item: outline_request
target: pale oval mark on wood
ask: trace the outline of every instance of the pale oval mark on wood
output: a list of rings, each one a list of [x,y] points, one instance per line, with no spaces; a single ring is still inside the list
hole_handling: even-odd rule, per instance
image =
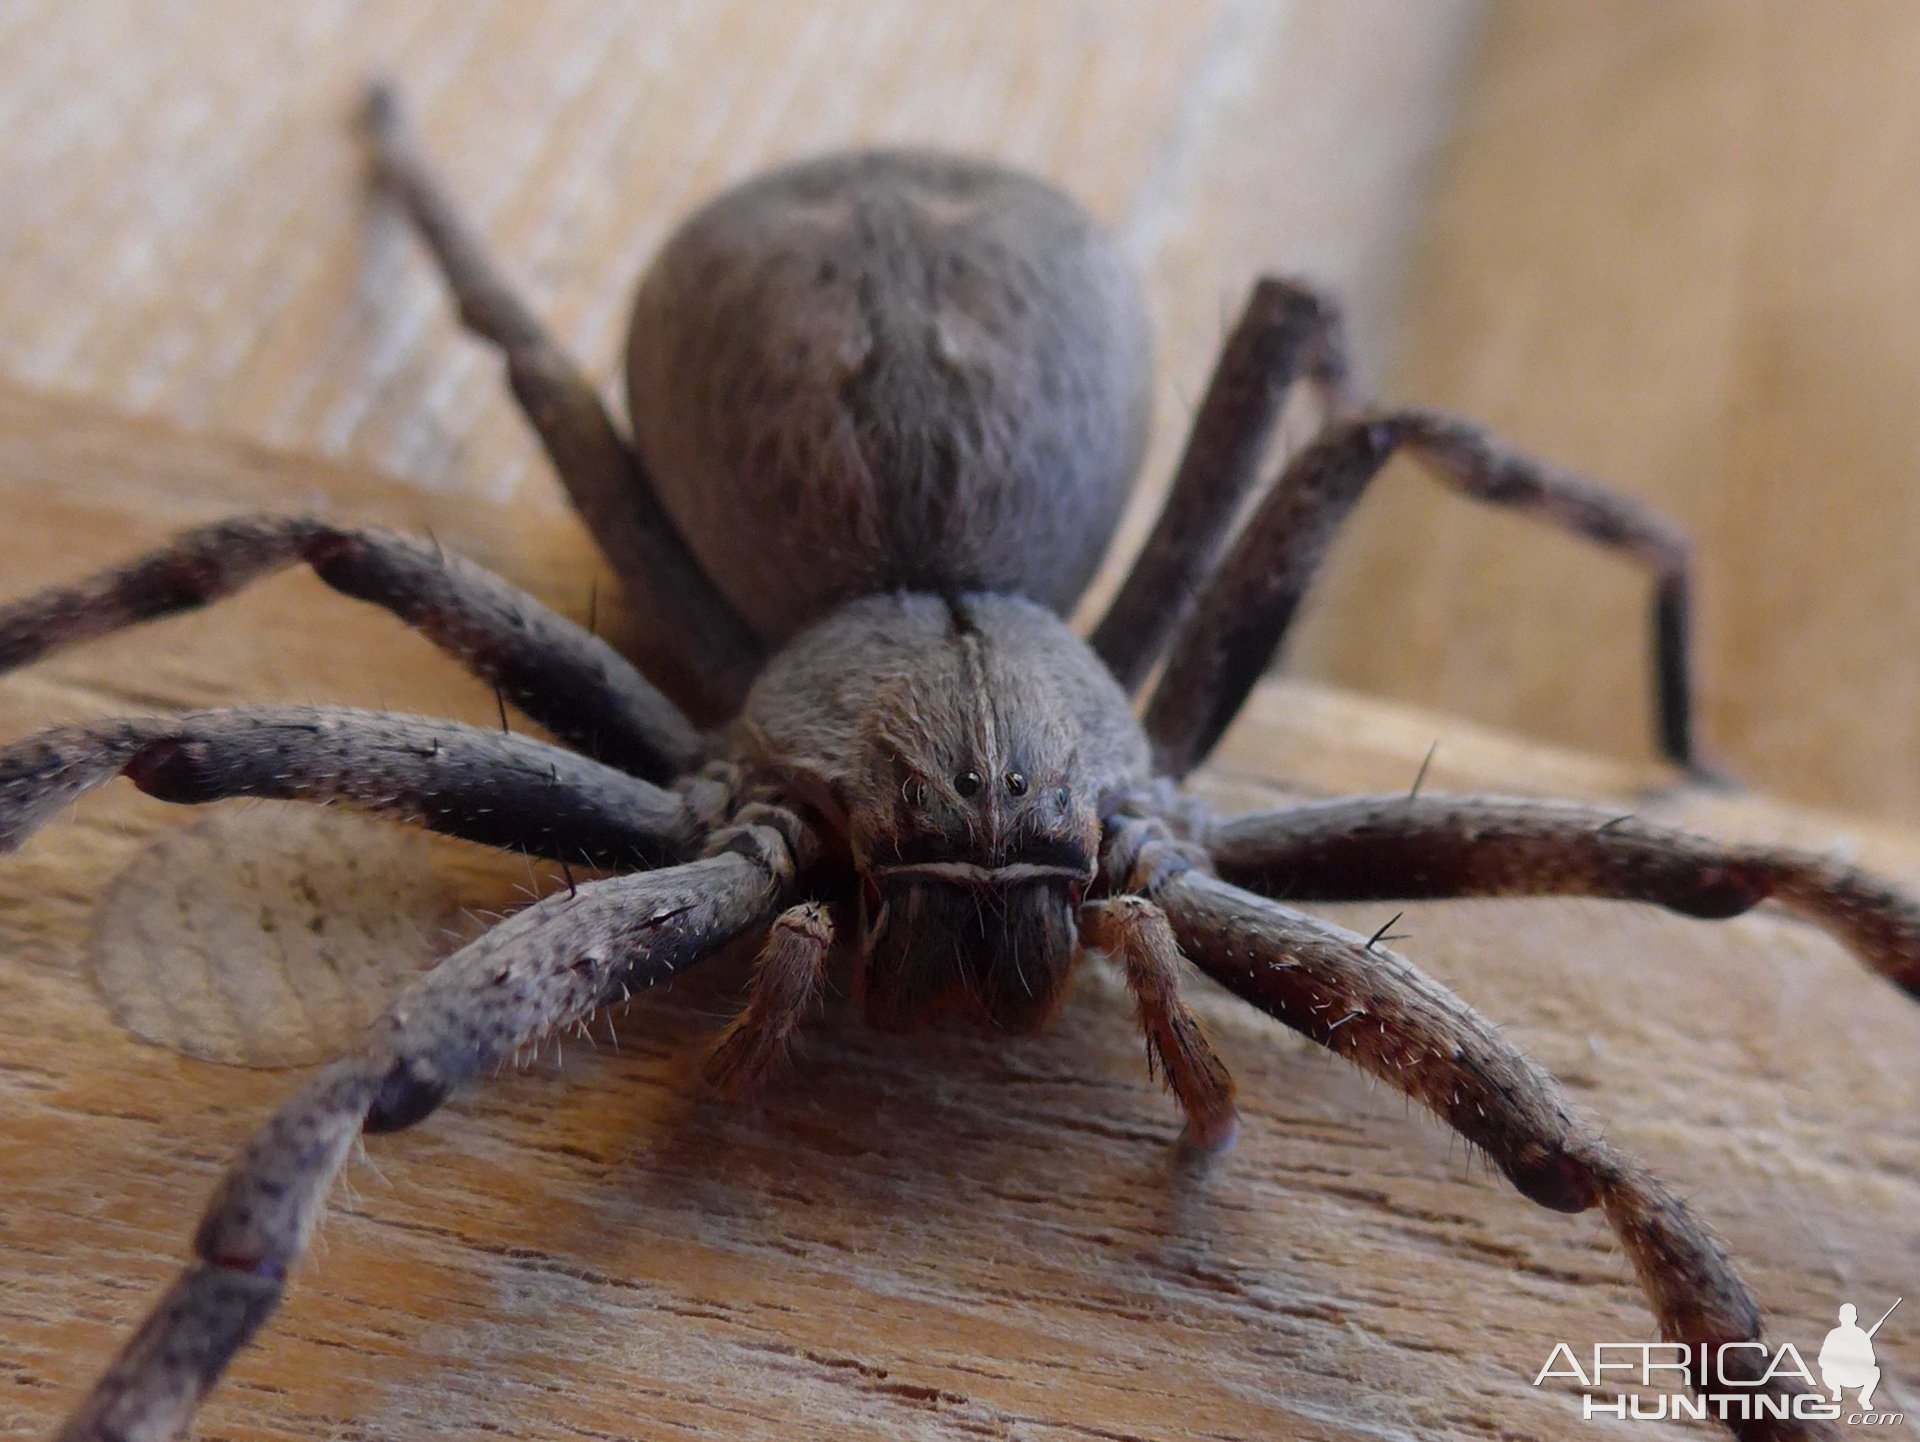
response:
[[[118,1024],[149,1041],[210,1062],[266,1068],[308,1065],[346,1051],[404,982],[551,883],[524,861],[342,812],[322,812],[278,802],[218,814],[174,831],[142,850],[111,883],[97,912],[87,948],[90,977]]]

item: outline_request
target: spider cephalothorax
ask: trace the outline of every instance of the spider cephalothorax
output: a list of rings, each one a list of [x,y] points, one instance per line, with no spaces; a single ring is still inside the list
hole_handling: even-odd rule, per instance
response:
[[[276,1304],[355,1138],[408,1127],[531,1043],[744,940],[760,948],[748,1003],[715,1045],[708,1074],[727,1093],[747,1092],[777,1068],[836,951],[848,953],[866,1019],[899,1030],[954,1012],[992,1029],[1029,1029],[1054,1012],[1076,959],[1101,952],[1123,971],[1150,1049],[1202,1147],[1232,1140],[1232,1082],[1179,994],[1187,965],[1433,1110],[1544,1207],[1603,1211],[1640,1277],[1664,1337],[1700,1352],[1758,1341],[1760,1316],[1723,1251],[1681,1200],[1602,1139],[1548,1077],[1467,1005],[1384,946],[1296,911],[1296,901],[1556,894],[1622,898],[1719,918],[1770,900],[1830,930],[1895,985],[1920,993],[1920,907],[1874,879],[1802,853],[1725,845],[1571,805],[1417,794],[1320,802],[1220,820],[1178,793],[1271,658],[1335,528],[1393,452],[1408,451],[1465,494],[1527,513],[1630,557],[1654,574],[1659,739],[1676,764],[1697,770],[1689,716],[1686,543],[1656,515],[1591,483],[1508,451],[1469,423],[1419,410],[1352,411],[1337,317],[1311,290],[1273,279],[1257,285],[1221,357],[1160,520],[1088,642],[1063,622],[1105,549],[1141,451],[1148,366],[1140,293],[1110,241],[1071,201],[1040,182],[974,160],[876,152],[833,157],[751,182],[706,207],[671,241],[640,290],[628,352],[635,447],[493,270],[379,91],[367,114],[377,172],[432,245],[470,328],[501,350],[514,391],[634,602],[638,663],[439,545],[311,517],[250,517],[202,528],[129,565],[0,610],[0,667],[228,594],[271,571],[303,562],[337,591],[390,609],[484,677],[564,744],[407,716],[287,706],[112,720],[47,732],[0,751],[0,850],[10,849],[79,794],[118,775],[175,803],[261,795],[336,802],[612,874],[536,903],[448,957],[396,999],[359,1051],[322,1070],[265,1123],[224,1179],[194,1236],[194,1259],[71,1418],[67,1439],[171,1437]],[[1319,393],[1326,424],[1264,487],[1259,466],[1285,399],[1301,380]],[[1781,1378],[1757,1382],[1755,1436],[1812,1436],[1825,1403]],[[1158,667],[1139,720],[1130,703]]]
[[[1077,949],[1076,912],[1096,872],[1103,801],[1146,773],[1146,753],[1120,688],[1052,612],[1016,596],[889,593],[851,602],[786,646],[751,691],[738,728],[743,762],[763,758],[772,779],[819,799],[845,843],[860,882],[859,991],[867,1019],[885,1029],[908,1029],[953,1009],[996,1027],[1020,1029],[1044,1022],[1059,1000]]]

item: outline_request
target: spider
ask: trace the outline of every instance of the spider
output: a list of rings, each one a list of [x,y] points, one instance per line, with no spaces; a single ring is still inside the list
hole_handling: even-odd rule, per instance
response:
[[[1760,1315],[1722,1248],[1677,1195],[1601,1137],[1552,1080],[1465,1003],[1380,943],[1296,911],[1292,903],[1508,895],[1609,897],[1722,919],[1769,900],[1827,929],[1894,984],[1920,995],[1920,907],[1882,883],[1809,854],[1722,844],[1572,804],[1413,793],[1312,803],[1221,819],[1177,788],[1209,752],[1274,654],[1335,530],[1392,454],[1405,451],[1464,494],[1537,517],[1638,562],[1654,576],[1657,733],[1666,756],[1699,773],[1689,712],[1687,543],[1634,501],[1512,451],[1469,423],[1425,410],[1355,408],[1336,308],[1299,283],[1259,281],[1225,345],[1161,514],[1113,604],[1085,641],[1064,622],[1107,549],[1142,455],[1151,362],[1141,292],[1113,243],[1069,198],[1036,179],[972,159],[879,150],[834,155],[753,179],[715,198],[671,237],[638,288],[627,358],[632,442],[504,281],[437,182],[389,87],[372,87],[363,118],[375,176],[431,247],[468,328],[500,351],[512,390],[639,613],[636,661],[438,544],[307,516],[251,516],[200,528],[129,564],[0,609],[0,668],[232,594],[265,574],[303,563],[333,589],[393,612],[477,673],[563,744],[406,715],[264,706],[48,730],[0,752],[0,851],[115,775],[171,803],[263,796],[338,803],[603,873],[531,905],[439,963],[398,996],[357,1052],[320,1070],[261,1126],[219,1185],[193,1239],[193,1258],[67,1422],[65,1439],[172,1437],[277,1304],[355,1138],[418,1124],[459,1087],[549,1035],[734,945],[758,945],[749,999],[710,1053],[711,1083],[738,1097],[773,1075],[838,956],[869,1024],[904,1031],[952,1014],[1003,1032],[1046,1023],[1085,953],[1116,961],[1194,1149],[1223,1149],[1235,1135],[1233,1082],[1180,993],[1187,966],[1433,1110],[1542,1207],[1605,1213],[1642,1284],[1662,1336],[1697,1348],[1757,1341]],[[1304,387],[1324,413],[1319,432],[1263,481],[1265,454],[1288,396]],[[1756,1386],[1785,1408],[1791,1382]]]

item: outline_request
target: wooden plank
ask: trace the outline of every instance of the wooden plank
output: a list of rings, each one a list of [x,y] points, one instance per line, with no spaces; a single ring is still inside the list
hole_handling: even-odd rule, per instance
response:
[[[465,0],[335,0],[297,8],[196,0],[157,13],[141,0],[103,0],[80,11],[57,0],[17,0],[0,17],[0,333],[0,374],[279,449],[357,460],[425,487],[560,508],[549,474],[483,351],[461,339],[439,282],[392,216],[369,213],[347,117],[366,74],[397,75],[445,176],[559,338],[613,389],[632,284],[672,224],[720,186],[783,159],[852,144],[936,145],[988,154],[1056,179],[1119,229],[1146,275],[1162,357],[1154,448],[1126,536],[1142,535],[1232,314],[1261,270],[1303,270],[1347,296],[1370,364],[1384,351],[1423,165],[1443,130],[1479,0],[1182,0],[1053,0],[628,3],[470,4]]]
[[[1920,449],[1920,286],[1912,260],[1915,216],[1920,10],[1901,0],[1834,5],[1645,0],[1510,1],[1496,7],[1418,251],[1394,393],[1483,417],[1526,446],[1645,496],[1682,522],[1698,541],[1707,739],[1736,771],[1774,793],[1905,819],[1920,817],[1920,517],[1913,458]],[[1621,565],[1531,526],[1460,504],[1411,474],[1394,478],[1357,525],[1293,655],[1301,667],[1336,681],[1611,754],[1646,755],[1645,586]]]
[[[209,1405],[205,1436],[422,1438],[493,1430],[542,1437],[1343,1438],[1567,1435],[1578,1427],[1572,1394],[1529,1385],[1554,1343],[1643,1338],[1649,1325],[1623,1260],[1598,1222],[1534,1210],[1393,1097],[1205,987],[1195,989],[1247,1103],[1241,1147],[1204,1177],[1173,1165],[1174,1109],[1146,1077],[1127,1001],[1110,979],[1089,973],[1049,1034],[1005,1043],[952,1035],[877,1039],[837,1014],[809,1037],[795,1077],[755,1108],[720,1106],[697,1080],[703,1045],[737,995],[738,976],[694,977],[618,1022],[619,1050],[567,1048],[457,1104],[355,1164],[286,1305]],[[1788,1338],[1812,1354],[1843,1298],[1873,1311],[1920,1281],[1920,1017],[1818,935],[1765,916],[1715,926],[1589,903],[1409,907],[1406,950],[1489,1011],[1719,1226]],[[90,923],[114,876],[184,828],[234,828],[262,849],[324,841],[332,821],[295,831],[258,807],[180,813],[116,787],[87,800],[0,868],[0,1358],[0,1432],[44,1433],[172,1271],[217,1169],[292,1078],[198,1061],[135,1039],[108,1018],[87,973]],[[559,515],[490,507],[0,386],[0,574],[11,592],[109,560],[188,521],[273,499],[422,528],[491,562],[576,616],[593,566],[577,527]],[[489,723],[493,700],[399,628],[295,575],[221,607],[70,654],[0,685],[0,736],[99,712],[274,698],[413,708]],[[1224,806],[1259,806],[1291,790],[1402,787],[1437,737],[1432,787],[1567,788],[1736,835],[1841,847],[1920,887],[1920,837],[1751,800],[1631,799],[1657,777],[1294,683],[1263,688],[1205,784]],[[380,931],[386,897],[341,875],[350,836],[304,873],[377,943],[416,947],[446,896],[527,879],[395,832],[377,867],[434,880]],[[1913,1410],[1920,1331],[1891,1327],[1878,1340],[1891,1404]],[[258,906],[278,928],[294,903],[191,870],[173,882],[225,890],[237,949]],[[253,926],[262,966],[300,954]],[[1390,907],[1332,910],[1370,930]]]

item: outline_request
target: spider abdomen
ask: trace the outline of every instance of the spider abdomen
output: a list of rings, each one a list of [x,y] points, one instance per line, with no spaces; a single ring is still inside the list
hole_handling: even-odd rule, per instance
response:
[[[1037,179],[977,160],[920,153],[851,151],[762,176],[723,194],[682,225],[650,268],[637,296],[627,360],[635,442],[673,519],[714,581],[764,639],[780,642],[845,598],[888,589],[1017,592],[1061,612],[1076,602],[1106,549],[1137,468],[1146,429],[1150,375],[1148,328],[1138,283],[1112,239],[1070,198]]]

